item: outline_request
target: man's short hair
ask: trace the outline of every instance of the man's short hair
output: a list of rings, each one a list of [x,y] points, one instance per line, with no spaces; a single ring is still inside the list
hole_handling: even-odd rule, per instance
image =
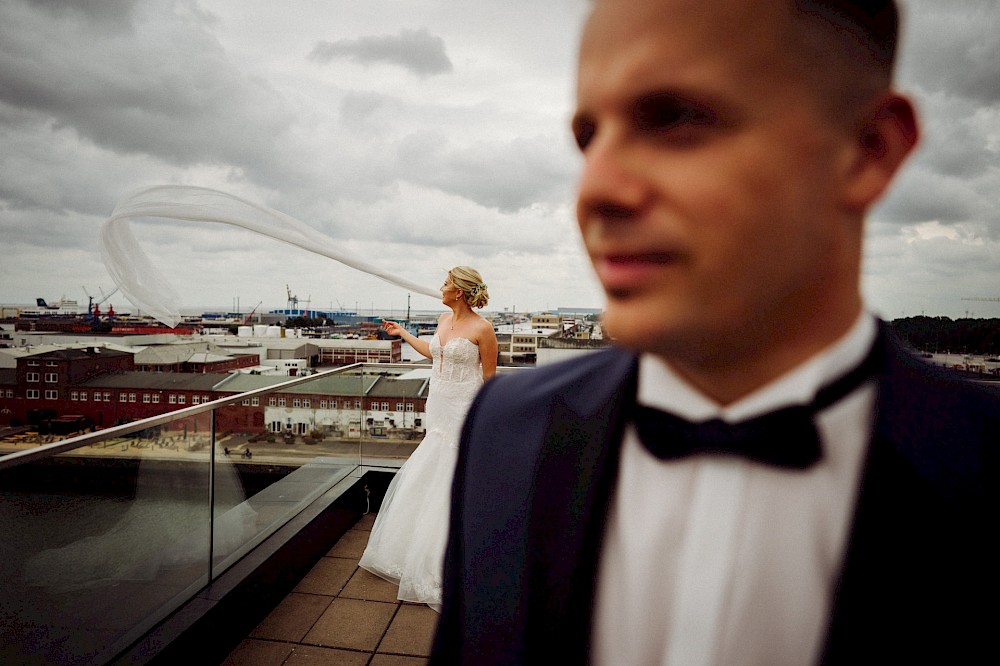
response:
[[[793,0],[793,7],[801,25],[808,28],[800,33],[806,67],[816,69],[809,76],[831,94],[838,113],[867,101],[875,94],[891,86],[898,39],[899,16],[895,0]]]
[[[827,23],[843,37],[852,41],[870,55],[872,62],[883,68],[887,72],[891,73],[894,64],[899,26],[899,17],[895,0],[871,0],[859,2],[855,0],[796,0],[797,9],[801,14],[813,17]]]

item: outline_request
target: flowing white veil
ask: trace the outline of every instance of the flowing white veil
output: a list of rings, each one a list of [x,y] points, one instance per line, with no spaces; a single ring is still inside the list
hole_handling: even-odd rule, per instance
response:
[[[439,292],[394,275],[368,263],[348,256],[338,248],[334,240],[298,220],[278,211],[258,205],[228,193],[208,188],[179,185],[162,185],[142,189],[120,200],[101,230],[101,251],[104,262],[113,280],[133,305],[171,328],[181,321],[179,310],[180,300],[176,292],[138,244],[129,224],[130,218],[155,217],[178,220],[223,223],[243,228],[327,257],[405,289],[437,298]]]

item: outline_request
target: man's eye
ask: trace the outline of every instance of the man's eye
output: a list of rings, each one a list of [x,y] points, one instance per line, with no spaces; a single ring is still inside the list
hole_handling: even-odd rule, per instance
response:
[[[714,123],[716,119],[711,110],[688,100],[681,99],[672,95],[661,94],[648,96],[638,101],[635,105],[633,111],[633,120],[637,128],[642,131],[662,133],[687,126],[709,125]]]

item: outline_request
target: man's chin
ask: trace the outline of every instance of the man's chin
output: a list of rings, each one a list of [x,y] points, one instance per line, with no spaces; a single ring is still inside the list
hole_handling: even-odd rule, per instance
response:
[[[662,327],[656,323],[657,318],[650,316],[650,308],[644,306],[641,298],[623,298],[610,295],[603,319],[603,324],[605,335],[613,339],[615,343],[641,352],[657,348]]]

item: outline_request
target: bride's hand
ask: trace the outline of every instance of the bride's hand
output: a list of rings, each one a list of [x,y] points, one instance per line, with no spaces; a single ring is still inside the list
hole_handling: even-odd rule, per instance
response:
[[[384,329],[389,335],[394,336],[400,336],[403,330],[401,326],[400,326],[395,322],[387,320],[384,320],[382,325]]]

